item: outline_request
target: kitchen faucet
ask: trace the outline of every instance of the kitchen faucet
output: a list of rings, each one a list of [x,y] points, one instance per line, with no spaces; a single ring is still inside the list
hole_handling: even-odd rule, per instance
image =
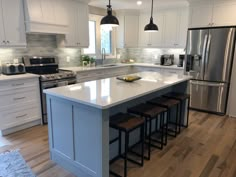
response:
[[[102,48],[102,66],[104,63],[105,58],[106,60],[106,53],[105,48]]]

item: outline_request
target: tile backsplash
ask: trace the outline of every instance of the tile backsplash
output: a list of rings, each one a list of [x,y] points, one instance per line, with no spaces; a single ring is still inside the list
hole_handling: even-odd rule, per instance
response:
[[[13,62],[14,59],[18,59],[20,63],[21,62],[22,56],[57,56],[59,59],[59,63],[60,67],[75,66],[79,66],[80,64],[80,57],[81,51],[80,49],[70,48],[57,48],[57,46],[56,35],[38,34],[27,34],[27,47],[25,48],[0,48],[0,63]],[[68,58],[71,61],[67,62]]]
[[[124,49],[117,49],[117,56],[119,56],[118,59],[120,56],[120,60],[125,59],[133,59],[136,61],[134,62],[143,63],[160,63],[160,56],[163,54],[174,54],[175,59],[174,62],[176,64],[178,63],[179,55],[185,53],[184,49],[167,49],[149,48],[126,48]]]

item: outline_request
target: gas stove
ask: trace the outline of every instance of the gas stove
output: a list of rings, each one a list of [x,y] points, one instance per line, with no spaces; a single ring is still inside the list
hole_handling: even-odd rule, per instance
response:
[[[56,57],[25,57],[24,56],[23,61],[25,65],[26,72],[40,75],[40,81],[45,82],[45,81],[62,80],[73,78],[77,77],[76,76],[76,75],[73,71],[61,70],[59,69],[58,60]]]
[[[56,57],[24,57],[23,60],[24,65],[25,63],[25,68],[26,72],[40,75],[40,84],[42,113],[42,122],[43,124],[47,124],[47,111],[46,100],[46,96],[43,92],[44,89],[46,89],[63,86],[73,84],[77,83],[76,82],[76,75],[77,74],[72,71],[62,70],[59,69],[58,60]]]
[[[75,73],[71,71],[59,70],[59,72],[58,73],[48,74],[41,74],[40,76],[40,80],[44,82],[45,81],[50,81],[63,79],[63,80],[65,79],[72,78],[76,77],[76,74]]]

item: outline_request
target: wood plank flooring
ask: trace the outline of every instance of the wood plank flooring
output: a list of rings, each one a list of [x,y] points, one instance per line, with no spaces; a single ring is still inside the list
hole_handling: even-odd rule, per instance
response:
[[[168,144],[163,150],[153,150],[150,162],[146,160],[143,168],[130,164],[129,165],[128,177],[133,177],[236,177],[236,118],[223,117],[194,111],[191,111],[189,128],[183,130],[181,134],[176,139],[170,138]],[[47,126],[38,126],[18,132],[5,137],[0,137],[0,152],[2,152],[14,149],[20,149],[20,151],[27,163],[38,177],[76,177],[72,174],[71,174],[50,160],[49,155],[48,143]],[[122,173],[123,162],[118,162],[116,168]]]

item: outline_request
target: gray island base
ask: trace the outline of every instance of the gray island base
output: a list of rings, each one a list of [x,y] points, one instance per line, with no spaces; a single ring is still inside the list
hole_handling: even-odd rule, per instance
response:
[[[50,89],[43,91],[47,94],[48,125],[50,152],[51,159],[69,171],[80,177],[109,177],[109,160],[116,156],[117,148],[115,144],[109,148],[109,140],[117,136],[117,132],[109,127],[109,117],[119,112],[126,112],[127,108],[134,106],[138,104],[172,91],[182,93],[186,93],[188,89],[189,76],[173,74],[163,74],[155,72],[144,72],[136,74],[143,78],[142,79],[131,83],[121,81],[114,78],[110,78],[99,80],[81,83],[73,85]],[[130,138],[134,144],[137,138],[134,133]],[[185,117],[181,120],[185,123],[186,111],[187,107],[186,105],[183,110]]]

